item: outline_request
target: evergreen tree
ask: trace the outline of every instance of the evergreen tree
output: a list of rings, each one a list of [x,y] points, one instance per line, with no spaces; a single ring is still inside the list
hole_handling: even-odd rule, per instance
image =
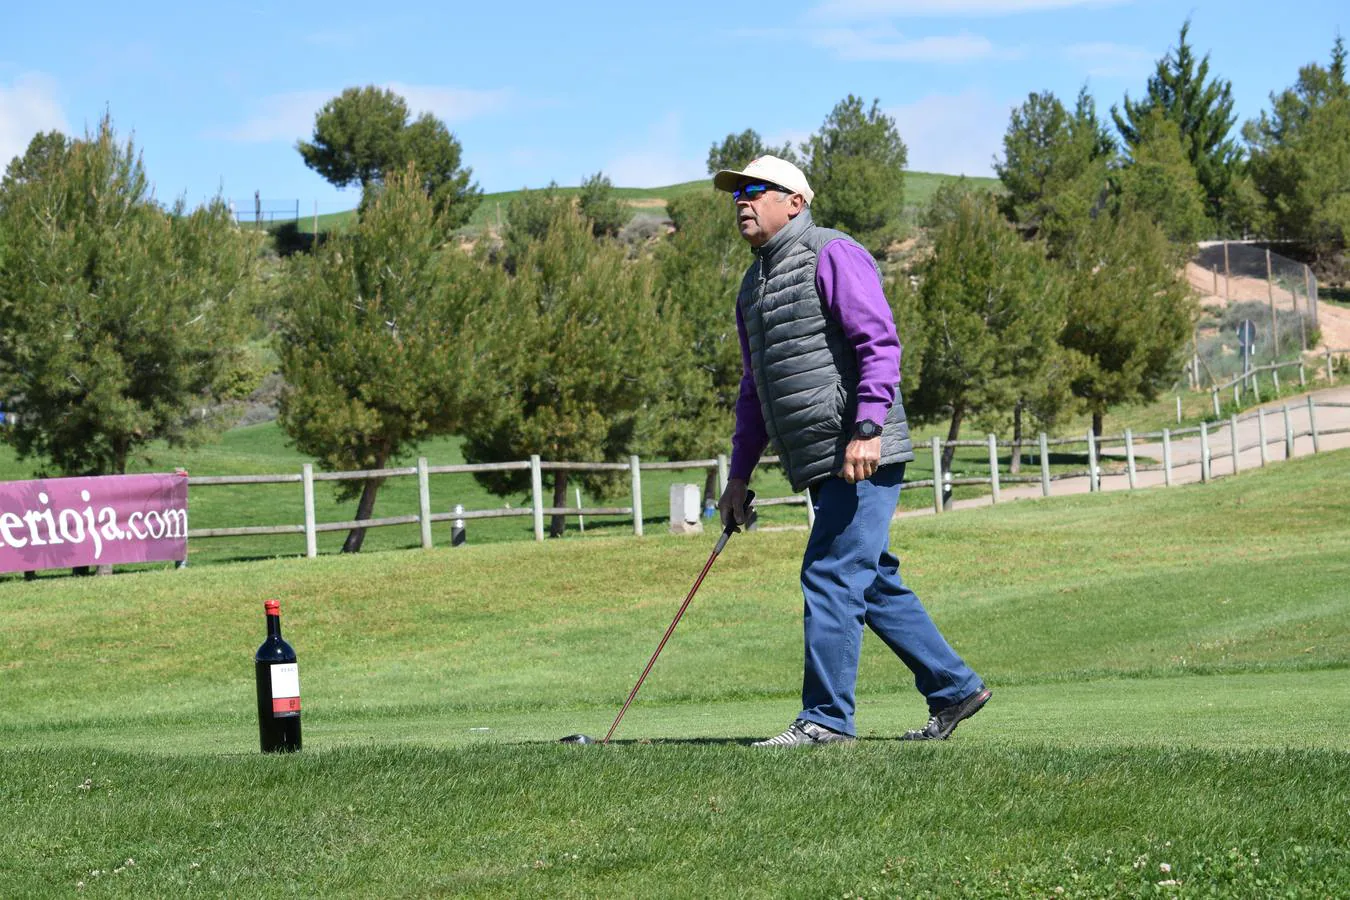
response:
[[[18,423],[3,433],[21,457],[42,459],[59,475],[123,474],[133,453],[154,440],[177,446],[195,443],[218,423],[203,419],[203,409],[247,393],[256,377],[243,346],[256,288],[257,237],[239,231],[220,198],[190,212],[181,201],[167,212],[154,199],[136,147],[118,142],[110,116],[104,116],[94,132],[70,141],[56,132],[35,136],[26,155],[11,162],[0,186],[0,228],[6,246],[0,266],[0,396],[18,403]]]
[[[887,246],[900,232],[904,201],[904,181],[907,151],[893,119],[883,113],[877,100],[866,110],[861,99],[850,94],[831,111],[819,131],[810,137],[804,148],[807,158],[805,173],[815,193],[811,209],[816,224],[844,230],[876,255],[881,255]]]
[[[675,343],[675,327],[657,315],[651,263],[647,260],[628,261],[624,247],[614,242],[595,242],[588,224],[569,204],[559,209],[543,239],[529,244],[505,295],[479,329],[487,349],[476,366],[483,383],[463,430],[465,459],[471,462],[517,461],[537,453],[546,461],[622,461],[641,449],[640,436],[660,430],[648,420],[663,406],[661,394],[667,383],[665,354]],[[502,495],[528,490],[528,471],[475,474],[489,490]],[[568,472],[553,472],[553,506],[567,506]],[[578,474],[590,492],[608,490],[614,479]],[[549,533],[562,534],[563,517],[555,516]]]
[[[950,416],[947,441],[956,441],[966,419],[998,410],[1008,410],[1029,391],[1029,385],[1041,378],[1062,319],[1062,289],[1041,243],[1024,241],[999,213],[995,198],[987,191],[971,191],[960,184],[940,188],[930,206],[928,221],[938,223],[932,235],[932,254],[920,268],[917,303],[928,329],[918,388],[908,394],[908,410],[919,420]],[[946,447],[941,468],[949,472],[955,448]]]
[[[363,189],[362,209],[370,202],[367,195],[391,174],[405,172],[410,163],[417,170],[423,191],[434,201],[442,226],[450,230],[466,224],[481,200],[481,191],[471,181],[472,170],[461,166],[462,146],[443,123],[427,112],[411,122],[406,100],[391,91],[369,86],[348,88],[331,100],[316,114],[313,142],[299,141],[296,146],[306,164],[337,188],[357,184]]]
[[[582,216],[591,222],[592,233],[597,237],[616,237],[628,219],[627,208],[617,195],[609,178],[600,171],[582,182],[578,198],[578,207]]]
[[[1063,262],[1068,281],[1067,316],[1058,342],[1073,354],[1071,384],[1074,395],[1082,399],[1092,413],[1094,434],[1101,436],[1104,413],[1113,405],[1151,401],[1177,376],[1180,352],[1190,340],[1197,307],[1183,273],[1187,250],[1173,242],[1145,213],[1125,207],[1118,216],[1098,216]]]
[[[709,458],[727,450],[734,425],[734,410],[743,369],[735,321],[734,305],[741,279],[753,257],[735,225],[734,209],[725,193],[708,190],[689,193],[672,200],[668,207],[675,231],[656,251],[658,309],[663,318],[672,318],[682,325],[676,346],[688,354],[687,362],[666,366],[672,385],[665,391],[672,408],[660,418],[669,426],[657,441],[657,452],[673,459]],[[715,493],[715,480],[705,486],[705,496]]]
[[[1141,126],[1140,143],[1135,147],[1133,163],[1118,174],[1119,202],[1125,207],[1141,211],[1163,230],[1169,240],[1188,248],[1207,233],[1209,225],[1205,209],[1205,194],[1185,153],[1176,124],[1162,116],[1161,111],[1155,109]]]
[[[1245,126],[1244,134],[1251,147],[1250,170],[1253,181],[1266,203],[1274,236],[1309,241],[1321,256],[1342,248],[1350,231],[1350,91],[1346,79],[1346,51],[1342,37],[1336,37],[1328,67],[1313,64],[1303,67],[1294,86],[1271,96],[1271,110]]]
[[[790,141],[780,147],[766,146],[757,132],[751,128],[737,134],[728,134],[720,145],[715,142],[711,145],[707,160],[707,172],[713,174],[724,169],[737,170],[741,169],[755,158],[766,155],[771,155],[797,164],[799,161]]]
[[[1136,148],[1148,138],[1150,116],[1155,109],[1176,125],[1188,158],[1205,193],[1207,214],[1214,230],[1225,233],[1241,226],[1233,217],[1233,182],[1240,163],[1240,151],[1231,134],[1235,119],[1230,81],[1210,77],[1208,53],[1197,62],[1193,48],[1187,41],[1190,24],[1188,20],[1181,26],[1178,47],[1156,63],[1155,74],[1149,78],[1145,97],[1137,102],[1125,96],[1122,109],[1112,106],[1112,116],[1132,159]]]
[[[478,264],[456,249],[443,246],[445,230],[432,200],[425,194],[421,177],[411,165],[406,172],[388,177],[351,234],[335,237],[310,257],[299,257],[287,285],[286,310],[280,329],[280,358],[287,385],[280,404],[280,423],[298,449],[316,458],[327,470],[346,471],[384,468],[425,438],[456,432],[462,420],[475,376],[476,336],[473,317],[494,301],[502,277],[495,269]],[[371,518],[382,479],[337,482],[339,499],[360,498],[355,519]],[[364,528],[350,531],[343,552],[358,552],[364,539]]]
[[[514,195],[507,205],[507,219],[502,238],[501,258],[507,272],[514,273],[530,245],[543,239],[555,218],[572,206],[572,198],[562,193],[555,182],[551,182],[546,188],[533,190],[523,189]]]
[[[999,198],[1000,210],[1028,237],[1045,239],[1052,256],[1058,256],[1095,210],[1103,206],[1108,190],[1108,173],[1118,154],[1115,143],[1097,116],[1094,101],[1085,88],[1080,91],[1074,111],[1070,113],[1052,93],[1031,93],[1020,108],[1014,110],[1004,139],[1004,157],[994,167],[1006,191]]]

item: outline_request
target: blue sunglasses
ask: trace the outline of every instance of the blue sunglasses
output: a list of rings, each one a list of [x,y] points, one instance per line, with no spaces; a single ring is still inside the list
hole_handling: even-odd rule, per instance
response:
[[[757,200],[769,191],[778,191],[782,193],[788,193],[786,190],[776,185],[765,183],[751,183],[736,189],[731,192],[735,201],[743,200],[752,201]]]

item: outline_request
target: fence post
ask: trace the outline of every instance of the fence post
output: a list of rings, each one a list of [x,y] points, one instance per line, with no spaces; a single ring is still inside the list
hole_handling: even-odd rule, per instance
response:
[[[1234,383],[1233,387],[1234,405],[1235,408],[1241,408],[1239,387],[1238,383]]]
[[[465,523],[462,518],[457,518],[464,512],[462,504],[456,503],[453,512],[458,517],[453,520],[451,542],[452,547],[463,546],[466,542],[466,536]]]
[[[532,504],[535,541],[544,541],[541,461],[539,455],[533,453],[530,458],[530,463],[532,498]]]
[[[1087,432],[1088,455],[1089,467],[1089,482],[1090,492],[1096,492],[1100,490],[1100,485],[1098,473],[1097,450],[1093,432],[1090,427]]]
[[[306,554],[309,559],[317,556],[317,540],[313,472],[312,464],[304,463],[302,469]]]
[[[1039,436],[1040,463],[1042,490],[1044,497],[1051,497],[1050,463],[1049,465],[1047,435],[1042,431]]]
[[[1214,388],[1212,391],[1212,402],[1214,413],[1216,417],[1220,415],[1220,403],[1218,397],[1218,389]]]
[[[1232,457],[1232,470],[1235,475],[1239,473],[1239,463],[1240,445],[1238,433],[1238,429],[1239,423],[1237,414],[1235,412],[1230,419],[1230,441]]]
[[[421,531],[421,544],[424,549],[432,549],[431,510],[429,484],[428,463],[426,457],[419,457],[417,465],[419,494],[419,512]]]
[[[1000,490],[997,448],[997,437],[993,434],[988,434],[988,440],[992,504],[998,504],[1000,497]]]
[[[931,450],[933,470],[933,489],[935,514],[940,514],[942,510],[942,480],[940,439],[935,435],[931,440]]]
[[[1132,490],[1136,488],[1136,466],[1133,442],[1131,429],[1126,427],[1124,435],[1127,459],[1128,487]]]
[[[629,461],[630,465],[632,488],[632,500],[634,523],[634,534],[639,537],[643,535],[643,521],[640,466],[640,461],[638,455],[630,455]]]
[[[1182,403],[1179,393],[1176,397],[1176,412],[1177,424],[1180,425],[1182,420]]]
[[[1272,379],[1274,396],[1278,398],[1281,392],[1278,371],[1278,369],[1272,369]]]
[[[729,468],[728,458],[726,454],[719,454],[717,457],[717,477],[719,501],[722,493],[724,493],[727,485]]]
[[[1265,412],[1264,408],[1257,408],[1258,433],[1258,437],[1260,448],[1260,464],[1263,468],[1268,464],[1269,459],[1265,421]]]
[[[1253,393],[1255,402],[1259,404],[1262,400],[1259,387],[1259,373],[1257,374],[1253,374],[1251,378],[1251,386]]]
[[[810,490],[809,488],[802,493],[805,500],[807,518],[808,530],[813,529],[815,518],[815,510],[812,501]]]
[[[1283,409],[1283,416],[1285,436],[1285,459],[1287,460],[1292,458],[1294,454],[1294,439],[1290,417],[1290,412],[1288,404],[1284,404]]]
[[[1306,381],[1305,365],[1302,359],[1299,360],[1299,379],[1301,387],[1306,387],[1307,382]]]
[[[1173,485],[1171,443],[1169,430],[1165,428],[1162,431],[1164,476],[1165,486],[1169,487]]]
[[[1307,402],[1310,426],[1310,431],[1313,447],[1314,454],[1319,453],[1319,438],[1315,421],[1315,404],[1313,396],[1309,395],[1307,398]]]
[[[1201,462],[1201,482],[1209,482],[1211,478],[1211,463],[1207,424],[1203,420],[1200,424]]]

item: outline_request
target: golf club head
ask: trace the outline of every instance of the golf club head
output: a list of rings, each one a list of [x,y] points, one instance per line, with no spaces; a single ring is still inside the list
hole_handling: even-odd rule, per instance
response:
[[[595,739],[583,734],[577,733],[561,738],[558,743],[571,744],[590,745],[598,743]]]

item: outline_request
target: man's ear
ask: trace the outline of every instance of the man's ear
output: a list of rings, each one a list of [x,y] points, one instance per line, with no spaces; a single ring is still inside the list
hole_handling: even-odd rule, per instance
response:
[[[806,206],[805,198],[800,194],[795,193],[788,196],[787,201],[789,205],[789,218],[793,218],[801,212]]]

